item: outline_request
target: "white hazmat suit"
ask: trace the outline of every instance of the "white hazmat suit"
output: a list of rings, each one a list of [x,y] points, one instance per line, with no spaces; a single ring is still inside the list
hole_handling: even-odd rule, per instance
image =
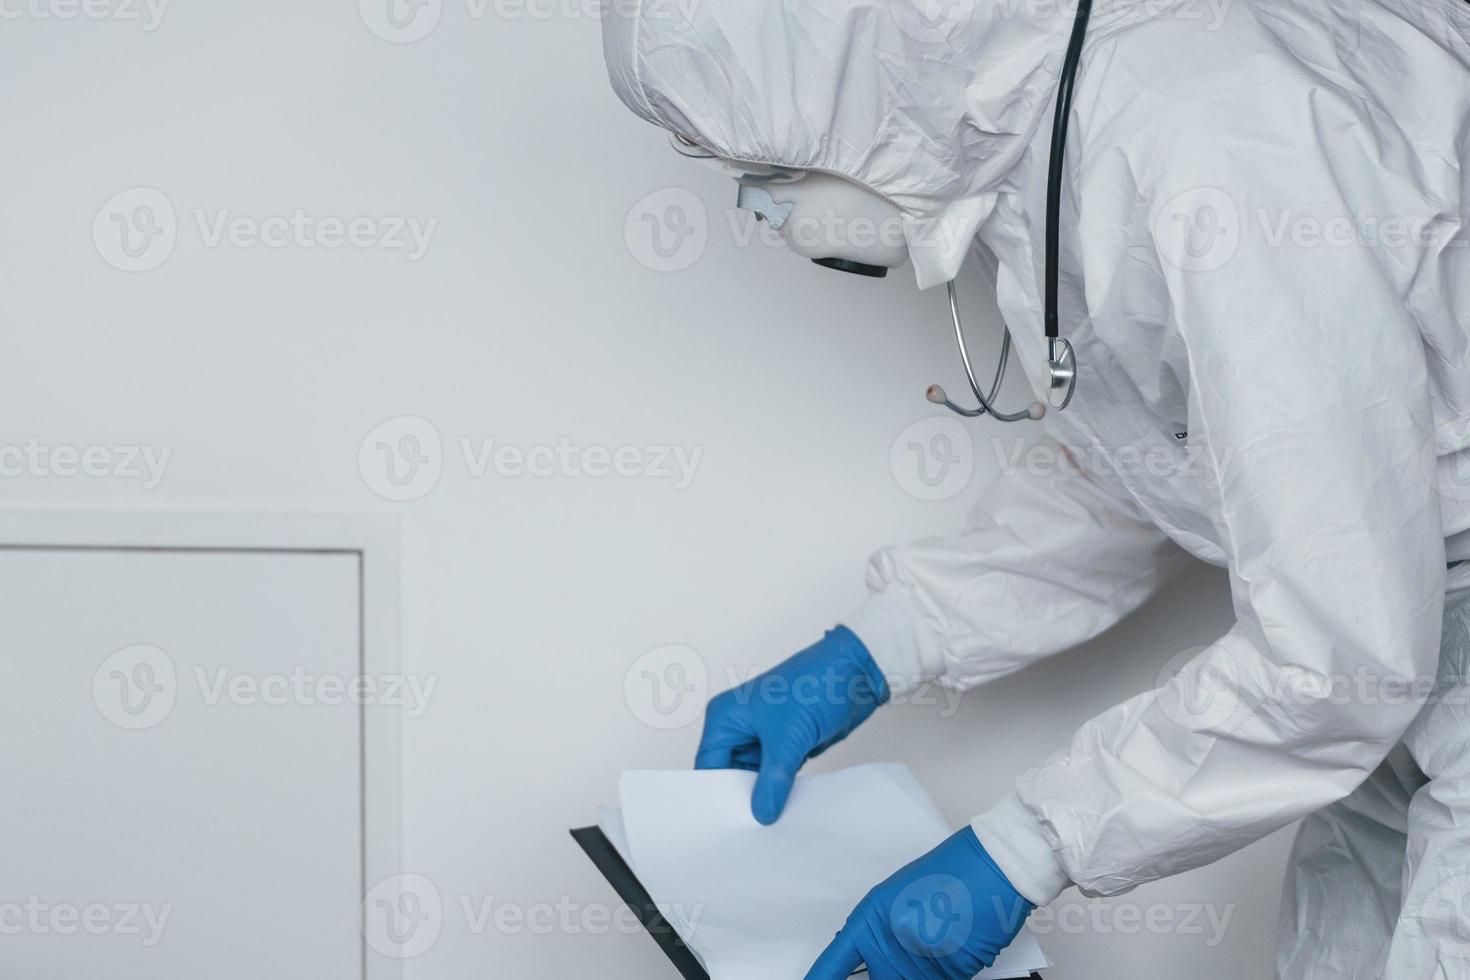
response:
[[[1162,586],[1186,553],[1228,568],[1237,623],[1163,685],[1097,716],[973,827],[1021,894],[1043,905],[1071,885],[1105,896],[1213,861],[1304,816],[1289,882],[1278,970],[1280,977],[1426,979],[1470,976],[1470,605],[1470,469],[1470,231],[1463,227],[1470,181],[1470,6],[1458,0],[1101,0],[1092,16],[1071,118],[1062,217],[1060,324],[1078,352],[1079,380],[1073,405],[1048,419],[1047,446],[1071,463],[998,478],[959,537],[888,549],[872,562],[872,600],[847,621],[899,689],[936,677],[966,687],[998,677],[1101,633]],[[730,162],[838,174],[896,204],[921,288],[953,279],[974,242],[997,274],[998,301],[1035,389],[1044,390],[1042,279],[1048,151],[1057,78],[1072,23],[1072,4],[955,0],[938,20],[904,0],[719,0],[691,5],[650,0],[607,19],[604,45],[615,90],[633,111]]]

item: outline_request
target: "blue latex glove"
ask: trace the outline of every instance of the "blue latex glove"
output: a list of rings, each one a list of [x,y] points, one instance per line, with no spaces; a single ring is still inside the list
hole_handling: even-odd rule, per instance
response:
[[[863,643],[846,627],[838,626],[817,643],[750,681],[717,696],[709,703],[702,737],[695,764],[696,769],[741,769],[759,772],[752,796],[752,814],[761,824],[773,824],[784,808],[796,775],[803,763],[846,737],[890,697],[887,682]]]
[[[965,828],[919,859],[907,865],[868,893],[806,976],[806,980],[844,980],[865,963],[873,980],[968,980],[993,963],[997,955],[1015,938],[1034,906],[1017,893],[981,845],[972,828]]]

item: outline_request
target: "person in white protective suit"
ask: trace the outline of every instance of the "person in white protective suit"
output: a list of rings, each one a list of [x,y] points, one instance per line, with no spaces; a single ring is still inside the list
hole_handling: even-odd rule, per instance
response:
[[[1059,248],[1061,333],[1076,348],[1077,382],[1071,405],[1047,415],[1042,443],[1087,464],[998,477],[959,536],[886,549],[870,565],[871,599],[824,639],[772,672],[846,679],[845,696],[814,704],[719,696],[710,705],[698,765],[757,769],[756,817],[776,820],[799,764],[842,737],[887,698],[934,679],[968,689],[1095,637],[1145,601],[1192,555],[1229,570],[1236,623],[1167,682],[1098,716],[952,841],[873,890],[810,974],[837,977],[865,962],[875,977],[969,977],[1013,936],[1024,913],[1072,887],[1103,897],[1206,864],[1302,819],[1287,880],[1277,970],[1279,978],[1470,978],[1470,681],[1470,340],[1470,4],[1455,0],[1098,0],[1081,54],[1063,173]],[[887,266],[912,260],[921,289],[952,281],[973,250],[994,272],[998,302],[1035,389],[1047,386],[1042,316],[1048,146],[1074,4],[961,0],[937,22],[904,0],[711,0],[691,6],[651,0],[609,14],[603,33],[611,81],[625,105],[759,190],[769,212],[809,209],[801,185],[835,181],[862,207],[893,214],[903,229],[898,256],[834,253],[825,257]],[[929,946],[890,899],[922,874],[963,884],[978,920],[954,943]],[[984,921],[979,908],[1014,898],[1016,921]]]

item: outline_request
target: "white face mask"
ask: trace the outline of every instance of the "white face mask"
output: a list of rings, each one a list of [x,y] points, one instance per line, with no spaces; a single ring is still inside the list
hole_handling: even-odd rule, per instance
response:
[[[753,212],[779,234],[792,251],[827,267],[877,277],[904,265],[908,254],[902,214],[898,207],[876,193],[853,182],[824,173],[809,172],[794,178],[787,174],[770,177],[746,174],[739,178],[737,206]]]

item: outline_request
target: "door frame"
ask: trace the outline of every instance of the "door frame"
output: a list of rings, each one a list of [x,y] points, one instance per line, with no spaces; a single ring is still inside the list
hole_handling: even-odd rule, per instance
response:
[[[97,508],[0,508],[0,550],[62,550],[172,552],[257,552],[355,555],[358,563],[359,667],[364,675],[391,675],[401,672],[400,531],[396,513],[332,513],[198,509],[140,510]],[[360,707],[360,891],[402,872],[402,709],[371,703]],[[403,962],[374,953],[359,928],[363,980],[401,980]]]

